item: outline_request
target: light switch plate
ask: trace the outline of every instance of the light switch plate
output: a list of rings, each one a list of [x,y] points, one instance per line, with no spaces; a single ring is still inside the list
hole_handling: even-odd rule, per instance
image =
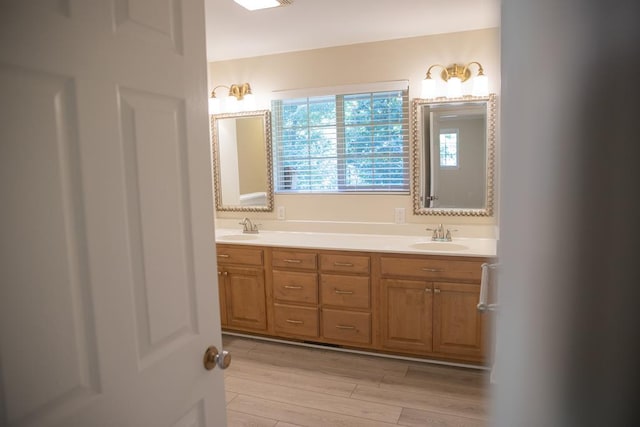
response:
[[[405,208],[395,208],[395,216],[394,216],[396,225],[397,224],[404,224],[405,222]]]
[[[277,209],[277,219],[280,220],[284,220],[285,218],[285,207],[283,206],[278,206]]]

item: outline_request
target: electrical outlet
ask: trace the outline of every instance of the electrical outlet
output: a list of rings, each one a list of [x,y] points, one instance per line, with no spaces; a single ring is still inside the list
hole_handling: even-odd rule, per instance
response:
[[[278,206],[277,209],[277,219],[280,220],[285,220],[285,207],[283,206]]]
[[[395,223],[398,224],[404,224],[405,222],[405,208],[395,208],[395,213],[394,211],[395,217]]]

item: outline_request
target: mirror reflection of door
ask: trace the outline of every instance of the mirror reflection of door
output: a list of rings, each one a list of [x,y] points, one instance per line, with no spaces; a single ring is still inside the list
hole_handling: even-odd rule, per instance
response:
[[[432,199],[429,207],[440,208],[483,208],[486,200],[485,188],[486,176],[485,152],[486,126],[486,110],[484,106],[470,105],[458,105],[434,109],[431,113],[431,165],[430,195]]]

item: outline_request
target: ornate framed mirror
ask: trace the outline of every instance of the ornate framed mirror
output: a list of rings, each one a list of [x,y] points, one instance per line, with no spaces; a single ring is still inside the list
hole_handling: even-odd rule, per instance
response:
[[[447,100],[434,100],[416,99],[412,100],[411,137],[412,163],[412,190],[414,213],[421,215],[493,216],[495,160],[496,104],[495,93],[486,97],[469,97]]]
[[[269,110],[252,111],[211,115],[212,148],[215,206],[217,211],[273,212],[273,193],[271,125],[271,116]]]

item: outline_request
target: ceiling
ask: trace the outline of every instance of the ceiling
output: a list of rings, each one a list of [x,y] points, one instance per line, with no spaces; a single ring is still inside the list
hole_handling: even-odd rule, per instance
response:
[[[293,0],[293,4],[287,6],[250,12],[231,0],[205,0],[206,13],[207,57],[209,62],[352,44],[495,27],[500,25],[500,0]]]

